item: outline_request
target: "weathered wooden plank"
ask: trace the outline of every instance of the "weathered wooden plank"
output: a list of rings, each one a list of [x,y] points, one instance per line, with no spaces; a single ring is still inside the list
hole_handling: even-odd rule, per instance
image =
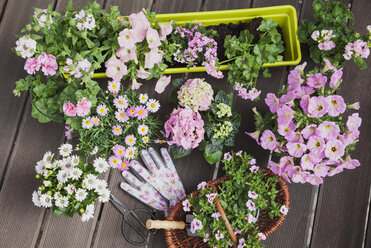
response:
[[[202,4],[202,0],[190,0],[186,1],[180,0],[181,1],[163,0],[156,0],[152,10],[153,11],[159,14],[162,13],[171,13],[184,12],[188,12],[199,11]]]
[[[134,0],[136,1],[130,0],[107,0],[105,5],[107,9],[111,6],[115,5],[119,6],[119,10],[122,15],[131,15],[129,14],[134,13],[138,12],[144,8],[145,9],[150,10],[154,0]]]
[[[204,6],[204,10],[207,11],[220,10],[235,9],[248,8],[251,6],[252,0],[243,0],[239,1],[231,0],[226,0],[222,1],[216,0],[206,0]]]
[[[360,131],[361,134],[359,143],[356,150],[352,152],[352,157],[360,160],[361,166],[353,171],[347,171],[326,180],[320,190],[318,207],[316,216],[312,242],[311,247],[361,247],[364,233],[365,221],[368,204],[368,199],[371,181],[371,169],[369,165],[371,161],[371,157],[369,156],[370,146],[368,139],[371,134],[370,127],[371,115],[369,110],[371,106],[371,101],[369,96],[371,71],[371,62],[369,58],[367,61],[368,67],[365,71],[360,71],[357,66],[352,63],[345,64],[343,82],[337,93],[343,96],[346,102],[354,102],[359,101],[361,108],[359,112],[363,121]],[[366,32],[365,26],[369,24],[369,19],[365,18],[368,14],[368,10],[371,6],[371,1],[360,1],[354,0],[351,8],[355,16],[355,28],[363,33]]]

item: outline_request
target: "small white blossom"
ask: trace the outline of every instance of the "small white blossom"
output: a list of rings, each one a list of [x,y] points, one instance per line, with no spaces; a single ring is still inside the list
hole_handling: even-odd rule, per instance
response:
[[[85,189],[78,189],[77,191],[76,189],[75,196],[76,200],[81,202],[86,199],[87,193]]]
[[[87,206],[84,213],[82,214],[82,218],[81,218],[83,222],[85,222],[89,220],[94,217],[94,212],[95,208],[93,204],[91,204]]]
[[[93,165],[96,171],[100,173],[103,173],[107,171],[109,167],[109,165],[105,159],[100,157],[94,160]]]
[[[52,197],[50,195],[46,194],[41,194],[40,198],[40,202],[41,206],[46,207],[44,208],[52,207]]]
[[[70,155],[73,149],[72,145],[70,144],[63,144],[58,148],[59,150],[59,152],[61,156],[66,157]]]

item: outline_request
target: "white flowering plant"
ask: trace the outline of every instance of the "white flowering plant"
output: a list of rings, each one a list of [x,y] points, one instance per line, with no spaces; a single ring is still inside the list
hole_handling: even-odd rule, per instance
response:
[[[74,216],[76,213],[80,215],[83,222],[87,221],[94,217],[95,201],[108,202],[110,196],[110,192],[106,181],[97,177],[109,169],[107,161],[103,158],[96,158],[92,164],[83,160],[82,158],[76,155],[72,155],[73,146],[70,144],[64,144],[59,147],[60,160],[56,158],[57,156],[49,151],[45,153],[43,159],[38,162],[35,168],[37,174],[36,178],[41,179],[42,184],[32,195],[32,201],[38,207],[52,208],[54,215],[59,216],[63,214],[70,217]]]
[[[354,15],[342,2],[332,1],[314,0],[312,5],[313,7],[313,16],[316,21],[310,21],[306,19],[302,19],[302,24],[298,29],[298,37],[301,43],[307,44],[309,46],[310,56],[313,61],[317,63],[322,63],[324,58],[328,59],[332,64],[338,68],[340,68],[344,62],[352,60],[358,65],[360,69],[364,69],[368,66],[364,60],[369,56],[371,44],[371,26],[367,26],[368,34],[359,34],[352,26],[354,23]]]
[[[192,212],[194,217],[191,226],[191,232],[195,233],[197,231],[200,236],[204,238],[204,242],[208,242],[210,247],[231,247],[236,244],[233,243],[224,220],[217,208],[216,203],[216,197],[222,206],[229,223],[238,241],[238,248],[247,247],[263,247],[259,240],[263,240],[267,237],[259,229],[259,217],[264,214],[268,215],[270,219],[278,218],[288,213],[288,207],[277,202],[276,198],[278,194],[278,178],[269,176],[255,164],[255,158],[241,151],[237,153],[226,153],[223,160],[225,173],[229,178],[221,182],[216,191],[205,182],[200,183],[197,188],[199,192],[188,197],[183,203],[183,210],[186,212]]]
[[[134,91],[130,89],[124,90],[118,82],[110,81],[108,84],[108,90],[98,97],[97,107],[91,110],[90,114],[82,119],[78,118],[77,120],[80,127],[77,131],[80,142],[78,149],[86,154],[96,154],[108,158],[109,165],[120,170],[127,170],[130,165],[130,161],[136,158],[140,150],[148,148],[157,136],[160,123],[157,118],[152,115],[160,109],[160,104],[158,100],[154,99],[150,99],[146,93],[138,94]]]
[[[67,101],[77,102],[85,97],[94,105],[96,101],[96,96],[100,89],[98,83],[90,78],[93,71],[99,69],[106,59],[111,56],[118,45],[115,38],[122,28],[117,18],[119,14],[118,7],[113,5],[108,12],[100,8],[96,1],[79,10],[74,10],[71,0],[63,13],[52,11],[52,5],[47,9],[35,9],[31,21],[21,32],[26,34],[19,35],[14,51],[20,56],[26,60],[24,68],[29,75],[17,81],[14,94],[19,97],[22,91],[30,91],[32,99],[32,116],[42,122],[57,121],[62,122],[64,118],[62,106]]]

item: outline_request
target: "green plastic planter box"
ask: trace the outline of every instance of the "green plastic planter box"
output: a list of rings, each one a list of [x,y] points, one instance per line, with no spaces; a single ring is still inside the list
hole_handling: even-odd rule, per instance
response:
[[[263,64],[266,67],[271,67],[297,65],[301,60],[301,55],[300,44],[296,34],[298,26],[296,9],[290,5],[284,5],[278,6],[260,8],[242,9],[217,11],[195,12],[183,13],[161,14],[156,15],[161,22],[168,22],[173,19],[179,25],[183,25],[187,22],[196,20],[204,24],[204,26],[213,25],[217,25],[223,23],[227,24],[232,23],[247,22],[257,17],[261,17],[264,19],[271,18],[278,23],[282,30],[285,43],[284,60],[279,62]],[[185,67],[175,68],[168,68],[164,71],[167,74],[194,72],[202,72],[206,71],[205,67],[201,66],[189,68]],[[93,78],[106,78],[106,73],[94,73]],[[222,70],[227,70],[229,65],[223,65],[219,68]]]

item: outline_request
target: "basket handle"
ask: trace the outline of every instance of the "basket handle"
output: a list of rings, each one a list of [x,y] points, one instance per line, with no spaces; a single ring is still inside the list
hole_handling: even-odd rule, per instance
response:
[[[171,221],[163,220],[165,221],[159,220],[155,220],[149,219],[146,221],[146,225],[147,229],[184,229],[185,227],[185,222],[181,221]]]

